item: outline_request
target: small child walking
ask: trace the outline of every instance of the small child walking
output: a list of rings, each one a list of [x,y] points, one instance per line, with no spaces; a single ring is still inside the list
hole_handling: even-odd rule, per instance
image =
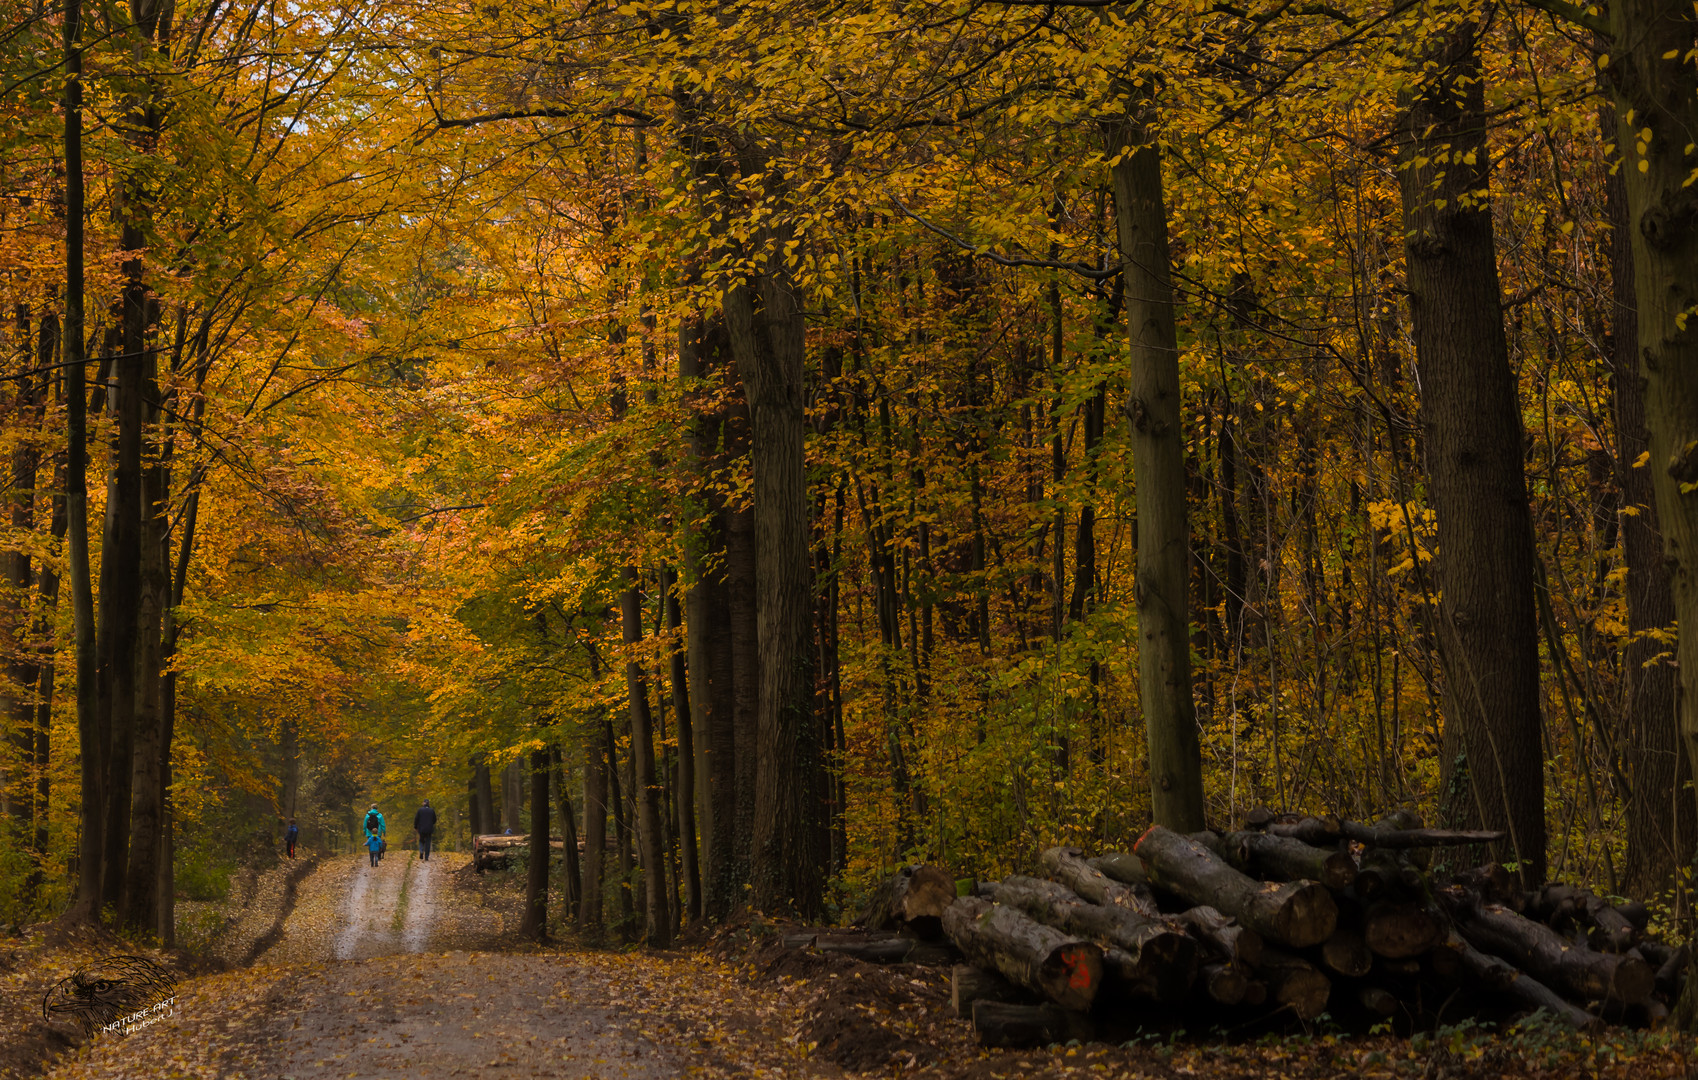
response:
[[[376,867],[379,862],[382,839],[378,834],[367,834],[367,843],[371,867]]]

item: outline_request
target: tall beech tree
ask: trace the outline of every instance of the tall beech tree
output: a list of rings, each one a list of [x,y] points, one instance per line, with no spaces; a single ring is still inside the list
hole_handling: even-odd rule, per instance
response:
[[[1489,192],[1484,94],[1472,14],[1440,12],[1424,25],[1419,82],[1403,103],[1402,196],[1410,315],[1419,373],[1427,478],[1438,525],[1438,632],[1444,676],[1447,770],[1454,786],[1447,812],[1451,819],[1509,832],[1507,852],[1529,887],[1546,881],[1546,841],[1537,630],[1533,602],[1534,560],[1516,386],[1505,343]]]
[[[1202,771],[1192,687],[1189,620],[1190,538],[1186,505],[1184,447],[1180,423],[1179,362],[1160,149],[1136,115],[1110,129],[1109,145],[1124,289],[1125,319],[1132,352],[1126,403],[1135,473],[1138,531],[1135,597],[1138,613],[1138,684],[1148,750],[1153,821],[1182,833],[1205,829]]]

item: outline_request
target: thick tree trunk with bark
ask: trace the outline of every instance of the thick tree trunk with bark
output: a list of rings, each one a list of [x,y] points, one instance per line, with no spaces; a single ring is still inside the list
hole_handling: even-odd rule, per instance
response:
[[[67,409],[67,559],[72,590],[77,681],[77,712],[80,747],[81,798],[78,882],[72,918],[95,922],[100,915],[106,810],[104,783],[107,762],[104,718],[98,709],[95,624],[87,523],[87,410],[84,301],[84,239],[85,194],[82,155],[82,28],[80,0],[66,0],[63,18],[66,61],[64,162],[67,233],[65,244],[66,277],[64,360]]]
[[[1504,957],[1539,980],[1584,999],[1614,999],[1625,1004],[1638,1004],[1648,999],[1654,988],[1654,971],[1642,958],[1602,953],[1576,947],[1551,928],[1518,915],[1502,905],[1486,904],[1461,916],[1459,926],[1462,936],[1478,948]]]
[[[725,510],[727,646],[731,654],[733,798],[733,826],[731,831],[732,885],[734,903],[747,901],[742,886],[750,881],[750,843],[754,827],[759,692],[762,662],[757,630],[756,601],[757,562],[753,511],[747,508],[731,509]]]
[[[1233,917],[1268,940],[1298,949],[1325,942],[1336,928],[1337,906],[1326,888],[1310,880],[1278,884],[1260,882],[1245,876],[1204,846],[1158,825],[1146,832],[1135,845],[1134,853],[1142,861],[1153,885],[1195,904],[1205,904]]]
[[[161,833],[164,826],[165,760],[170,751],[162,722],[163,614],[169,605],[171,584],[166,547],[169,523],[167,517],[169,471],[161,453],[144,472],[140,554],[140,584],[137,613],[135,740],[133,745],[131,836],[127,875],[128,882],[122,920],[135,934],[153,935],[159,922],[158,869]],[[150,374],[156,365],[151,362],[144,386],[149,402],[158,400],[158,383]],[[292,794],[286,793],[285,817],[293,815]],[[151,420],[157,424],[158,411],[155,406]]]
[[[982,997],[972,1005],[971,1016],[979,1044],[987,1048],[1026,1048],[1089,1039],[1094,1031],[1089,1019],[1083,1015],[1051,1004],[1033,1005],[999,1001]]]
[[[608,794],[607,765],[602,746],[601,723],[590,724],[584,735],[584,856],[580,906],[578,920],[582,929],[593,937],[599,935],[603,927],[603,886]]]
[[[1131,121],[1111,129],[1110,144],[1117,224],[1125,290],[1125,314],[1132,359],[1127,385],[1127,406],[1136,491],[1137,539],[1134,597],[1138,614],[1139,699],[1146,732],[1154,822],[1184,834],[1205,827],[1200,751],[1192,691],[1189,614],[1189,546],[1177,339],[1160,151],[1140,122]]]
[[[952,967],[951,988],[951,1007],[957,1017],[965,1019],[971,1017],[973,1004],[980,1000],[989,1000],[1009,1002],[1016,1001],[1024,996],[1024,992],[995,971],[990,971],[967,964],[957,964]]]
[[[647,684],[642,665],[634,656],[626,662],[626,679],[639,856],[641,862],[647,942],[658,948],[670,944],[673,923],[667,890],[652,725]],[[621,592],[621,619],[623,639],[627,647],[642,643],[643,637],[637,570],[627,565],[623,571],[626,588]]]
[[[502,779],[501,824],[516,835],[524,831],[523,816],[525,793],[525,773],[524,762],[516,757],[503,768]]]
[[[762,230],[761,269],[750,282],[733,285],[724,292],[724,310],[730,343],[749,408],[756,540],[756,610],[760,661],[753,830],[750,837],[751,904],[764,911],[793,910],[805,916],[816,914],[823,899],[822,758],[813,706],[813,586],[805,456],[805,330],[796,285],[785,262],[791,227],[780,225]]]
[[[1654,494],[1676,619],[1682,628],[1675,651],[1680,684],[1677,700],[1688,775],[1698,757],[1698,634],[1690,629],[1698,626],[1698,315],[1698,293],[1698,185],[1691,180],[1698,129],[1698,75],[1691,58],[1698,13],[1681,0],[1619,0],[1607,6],[1613,38],[1606,75],[1614,85],[1628,218],[1624,232],[1631,246],[1639,371],[1641,386],[1649,453],[1646,468]],[[1676,1018],[1683,1028],[1698,1027],[1698,997],[1690,989]],[[1681,851],[1692,850],[1690,833],[1678,843]]]
[[[675,803],[677,812],[678,842],[681,860],[680,874],[685,895],[685,914],[688,921],[700,919],[703,913],[701,878],[698,856],[695,781],[695,728],[687,660],[687,642],[683,632],[682,613],[676,590],[678,582],[676,575],[668,571],[665,576],[666,592],[665,604],[667,628],[675,636],[669,654],[669,677],[674,713],[677,718],[678,766],[676,777]]]
[[[486,757],[481,753],[473,757],[472,794],[472,813],[471,830],[474,835],[496,832],[497,819],[494,809],[493,785]]]
[[[1329,850],[1288,838],[1254,831],[1227,833],[1221,840],[1221,847],[1229,863],[1246,872],[1258,872],[1277,880],[1290,881],[1307,880],[1316,881],[1334,890],[1341,890],[1352,884],[1357,874],[1356,862],[1348,853],[1336,848]]]
[[[1532,887],[1545,881],[1545,831],[1537,627],[1534,615],[1534,558],[1515,377],[1508,363],[1489,200],[1483,88],[1474,23],[1462,21],[1424,33],[1420,60],[1431,73],[1403,103],[1402,197],[1409,300],[1421,385],[1421,407],[1430,491],[1438,528],[1438,611],[1446,721],[1453,726],[1461,761],[1444,763],[1449,776],[1459,763],[1468,798],[1447,810],[1456,823],[1475,822],[1509,832],[1509,846],[1498,861],[1518,861],[1523,881]]]
[[[531,788],[531,830],[528,856],[525,906],[520,927],[520,935],[540,943],[547,942],[547,909],[548,875],[551,856],[549,821],[550,754],[546,748],[537,748],[530,752]]]
[[[1113,966],[1120,981],[1133,992],[1156,1002],[1176,1003],[1183,999],[1195,979],[1198,961],[1196,943],[1176,926],[1147,917],[1127,908],[1104,906],[1084,900],[1066,885],[1013,875],[996,885],[995,902],[1019,909],[1043,923],[1074,934],[1108,943],[1120,954]]]
[[[1101,947],[1068,935],[1035,921],[1013,908],[970,897],[959,899],[944,915],[944,930],[975,965],[997,971],[1016,984],[1040,994],[1069,1010],[1088,1010],[1102,983],[1103,966]]]
[[[569,792],[570,776],[560,745],[555,743],[550,749],[553,773],[557,781],[556,789],[559,815],[562,827],[561,833],[564,843],[564,891],[563,906],[565,919],[575,919],[582,900],[582,873],[576,817]]]
[[[1678,723],[1678,670],[1668,657],[1651,662],[1669,650],[1647,632],[1670,629],[1675,621],[1673,594],[1664,558],[1651,468],[1635,466],[1651,450],[1645,424],[1645,375],[1640,364],[1630,217],[1624,179],[1619,168],[1604,181],[1612,228],[1610,262],[1615,293],[1611,319],[1614,415],[1616,423],[1615,479],[1621,495],[1620,536],[1626,568],[1625,593],[1630,641],[1622,651],[1623,765],[1631,789],[1624,794],[1628,844],[1622,886],[1627,895],[1649,897],[1663,892],[1676,869],[1691,862],[1698,831],[1698,813],[1683,787],[1692,777]]]

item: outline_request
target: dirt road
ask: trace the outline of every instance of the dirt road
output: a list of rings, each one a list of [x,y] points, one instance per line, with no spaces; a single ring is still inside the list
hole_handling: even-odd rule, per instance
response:
[[[731,973],[690,957],[580,950],[472,950],[450,947],[468,940],[468,929],[495,917],[478,909],[475,893],[456,875],[465,859],[442,853],[423,863],[413,853],[393,848],[379,867],[368,867],[364,855],[332,859],[301,884],[300,898],[278,944],[252,968],[193,980],[181,986],[174,1013],[129,1037],[99,1036],[81,1059],[59,1067],[54,1077],[401,1077],[431,1080],[492,1074],[546,1078],[650,1078],[704,1075],[816,1076],[785,1022],[782,1003],[765,1004],[737,985]]]

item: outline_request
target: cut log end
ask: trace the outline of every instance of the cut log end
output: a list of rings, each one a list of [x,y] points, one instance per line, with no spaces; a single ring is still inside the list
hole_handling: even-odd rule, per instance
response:
[[[1337,905],[1328,889],[1316,882],[1295,882],[1273,892],[1278,898],[1278,907],[1272,920],[1277,932],[1275,936],[1284,944],[1296,948],[1304,948],[1322,943],[1332,936],[1337,926]]]
[[[1101,949],[1086,942],[1075,942],[1060,947],[1051,952],[1042,965],[1038,974],[1044,993],[1053,1001],[1067,1009],[1082,1011],[1089,1008],[1101,984],[1103,976],[1103,959]]]

